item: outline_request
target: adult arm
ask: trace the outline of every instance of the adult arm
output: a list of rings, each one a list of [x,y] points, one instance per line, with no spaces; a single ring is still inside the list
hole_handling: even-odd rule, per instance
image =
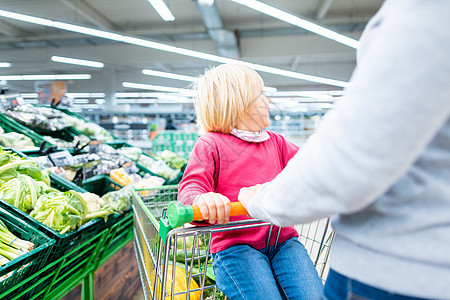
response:
[[[407,171],[448,118],[450,113],[450,38],[448,33],[450,5],[445,1],[391,1],[385,5],[383,18],[372,23],[367,36],[370,40],[362,40],[363,55],[351,81],[351,87],[346,90],[345,96],[323,120],[320,127],[285,168],[272,182],[262,185],[254,197],[249,200],[247,209],[252,217],[268,220],[278,225],[285,226],[307,222],[338,213],[352,213],[367,207]]]

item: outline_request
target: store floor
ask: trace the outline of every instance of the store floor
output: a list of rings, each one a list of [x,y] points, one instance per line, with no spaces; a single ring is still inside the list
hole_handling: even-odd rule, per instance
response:
[[[145,300],[145,299],[142,288],[140,288],[136,293],[131,300]]]

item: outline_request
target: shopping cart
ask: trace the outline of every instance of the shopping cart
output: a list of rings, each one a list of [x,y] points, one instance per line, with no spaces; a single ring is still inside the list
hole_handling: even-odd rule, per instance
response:
[[[133,200],[134,220],[134,245],[145,299],[173,299],[177,300],[186,299],[227,299],[225,295],[217,288],[212,267],[212,256],[210,252],[211,233],[273,225],[259,220],[247,220],[232,222],[224,225],[196,226],[185,224],[181,227],[172,229],[171,226],[167,226],[167,208],[171,202],[177,200],[178,186],[163,186],[156,188],[135,191]],[[333,234],[327,221],[299,227],[300,239],[308,250],[320,274],[324,280],[328,271],[327,259]]]

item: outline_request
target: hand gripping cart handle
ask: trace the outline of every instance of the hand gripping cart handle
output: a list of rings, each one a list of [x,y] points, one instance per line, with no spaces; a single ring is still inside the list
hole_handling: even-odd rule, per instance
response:
[[[204,219],[201,213],[199,208],[195,205],[184,205],[178,201],[170,202],[164,215],[161,217],[160,222],[159,234],[162,238],[163,242],[165,243],[168,232],[173,229],[194,221],[200,221]],[[240,202],[231,202],[230,204],[231,208],[230,212],[230,216],[247,215],[248,213],[247,211]]]

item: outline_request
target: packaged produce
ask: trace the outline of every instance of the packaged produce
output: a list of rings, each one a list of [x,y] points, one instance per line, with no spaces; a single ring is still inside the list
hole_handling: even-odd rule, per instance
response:
[[[110,133],[100,126],[96,124],[91,122],[87,122],[82,119],[66,115],[66,118],[75,129],[85,134],[92,139],[93,139],[105,142],[106,141],[110,141],[114,139],[114,138]]]
[[[160,156],[163,161],[170,167],[174,169],[182,169],[185,165],[187,163],[187,159],[179,155],[172,151],[168,150],[165,150],[161,152]]]
[[[42,130],[51,131],[59,131],[71,126],[71,121],[64,117],[67,116],[60,111],[52,108],[35,106],[28,104],[16,106],[8,110],[7,109],[5,113],[20,123],[32,128],[37,128]]]
[[[101,199],[111,207],[117,211],[122,212],[126,210],[130,207],[132,198],[133,196],[132,191],[133,193],[133,187],[131,186],[127,186],[118,191],[109,192],[104,195],[103,195]]]
[[[163,177],[167,180],[172,180],[176,178],[180,172],[180,170],[178,169],[174,169],[170,167],[161,159],[154,159],[145,155],[142,155],[139,160],[138,163],[146,168],[155,174],[156,174]]]
[[[14,132],[11,132],[7,133],[1,133],[0,136],[0,145],[4,146],[5,147],[12,147],[16,149],[17,150],[23,151],[27,151],[38,150],[39,148],[35,146],[31,138],[28,137],[22,134]]]

